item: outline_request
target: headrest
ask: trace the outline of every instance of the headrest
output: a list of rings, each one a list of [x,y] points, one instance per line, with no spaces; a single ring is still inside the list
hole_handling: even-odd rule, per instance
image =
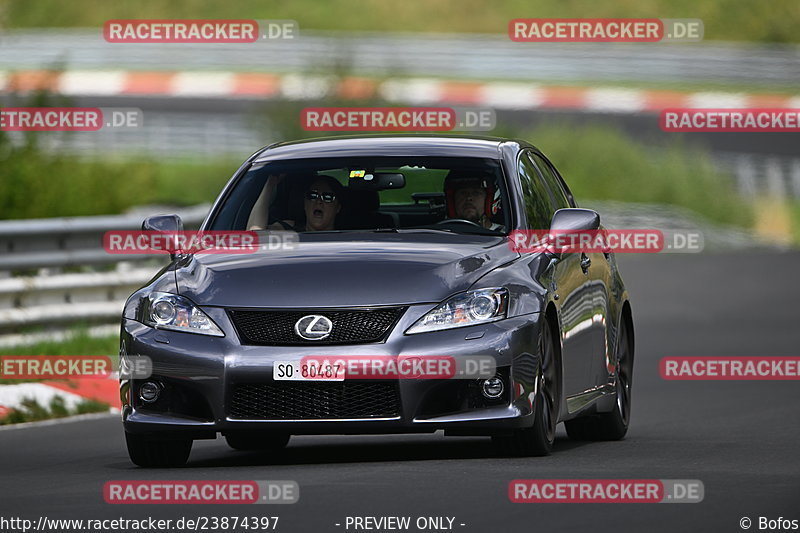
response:
[[[360,212],[368,212],[377,211],[380,207],[380,203],[379,192],[375,190],[355,189],[348,189],[347,192],[348,200],[348,204],[353,211]]]

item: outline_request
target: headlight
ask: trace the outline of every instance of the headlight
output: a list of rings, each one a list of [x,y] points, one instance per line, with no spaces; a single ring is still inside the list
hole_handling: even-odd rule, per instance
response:
[[[216,324],[204,313],[186,298],[171,293],[153,292],[149,296],[142,298],[139,308],[139,320],[149,326],[161,329],[167,329],[222,337],[224,334]]]
[[[498,320],[506,317],[508,296],[508,291],[503,288],[492,288],[468,291],[455,296],[442,303],[422,317],[405,332],[411,334],[448,329],[474,325]]]

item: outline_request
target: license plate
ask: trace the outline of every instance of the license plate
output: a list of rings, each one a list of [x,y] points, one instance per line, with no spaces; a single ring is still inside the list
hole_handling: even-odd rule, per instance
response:
[[[273,380],[280,381],[344,381],[345,365],[334,363],[291,361],[280,361],[273,364]]]

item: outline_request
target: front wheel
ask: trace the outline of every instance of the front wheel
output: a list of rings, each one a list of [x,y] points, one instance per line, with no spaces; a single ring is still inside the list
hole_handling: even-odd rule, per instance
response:
[[[550,454],[554,442],[556,425],[558,421],[560,402],[560,375],[558,358],[551,327],[549,321],[545,318],[542,323],[539,339],[539,366],[537,374],[537,392],[535,397],[534,416],[534,423],[532,427],[515,430],[511,435],[503,435],[493,436],[492,440],[496,448],[502,455],[513,456],[545,456]]]
[[[130,460],[138,466],[148,468],[160,468],[179,467],[185,465],[190,454],[193,442],[191,439],[164,439],[134,434],[126,432],[125,437]]]

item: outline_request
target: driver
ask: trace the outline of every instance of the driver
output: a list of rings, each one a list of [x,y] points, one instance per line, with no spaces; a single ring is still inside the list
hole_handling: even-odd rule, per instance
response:
[[[489,178],[468,176],[461,176],[450,174],[445,180],[444,187],[447,204],[448,217],[452,219],[463,219],[492,230],[500,230],[503,226],[492,222],[491,217],[499,210],[499,194],[495,194],[495,188]]]

